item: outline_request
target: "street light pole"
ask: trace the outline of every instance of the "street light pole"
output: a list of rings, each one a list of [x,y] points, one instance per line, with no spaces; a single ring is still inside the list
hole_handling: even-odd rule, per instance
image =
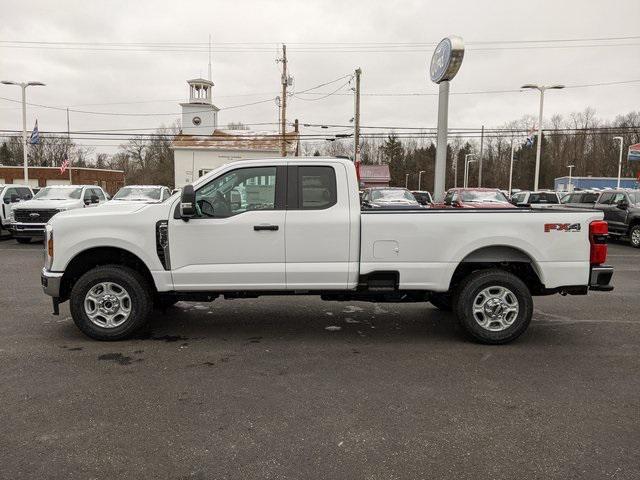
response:
[[[408,188],[408,182],[409,174],[405,174],[405,188],[409,189]]]
[[[544,98],[544,94],[546,90],[555,89],[561,89],[565,88],[564,85],[541,86],[532,84],[526,84],[521,87],[523,89],[537,89],[540,93],[539,113],[537,139],[536,158],[534,184],[534,191],[538,191],[539,185],[540,162],[541,154],[542,131]]]
[[[26,88],[30,86],[44,86],[45,84],[37,81],[25,82],[18,82],[2,80],[0,83],[8,85],[16,85],[21,87],[22,99],[22,120],[23,128],[22,135],[23,157],[24,183],[28,185],[28,167],[27,144],[26,115]]]
[[[475,154],[465,154],[465,167],[464,172],[463,187],[466,188],[468,187],[468,181],[469,166],[470,165],[468,164],[476,160],[469,160],[469,157],[475,156]]]
[[[421,189],[421,177],[424,172],[425,174],[425,171],[419,171],[419,175],[418,190],[419,192]]]
[[[572,171],[575,166],[576,165],[568,165],[567,168],[569,168],[569,176],[568,191],[570,194],[573,190],[572,181]]]
[[[619,140],[620,142],[620,147],[619,158],[618,169],[617,186],[618,190],[620,188],[621,178],[622,158],[623,154],[623,147],[624,141],[623,137],[619,136],[615,136],[613,140]]]

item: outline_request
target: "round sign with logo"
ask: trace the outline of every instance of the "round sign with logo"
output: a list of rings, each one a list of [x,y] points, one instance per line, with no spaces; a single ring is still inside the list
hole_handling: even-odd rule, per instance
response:
[[[462,38],[455,36],[451,36],[443,39],[437,46],[432,57],[429,71],[431,80],[436,83],[440,83],[444,81],[448,81],[454,78],[460,68],[464,55],[464,44]]]

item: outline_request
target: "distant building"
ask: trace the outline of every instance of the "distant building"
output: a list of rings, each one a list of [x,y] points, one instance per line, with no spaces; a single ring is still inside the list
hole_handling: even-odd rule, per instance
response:
[[[28,167],[28,183],[31,187],[40,188],[53,185],[68,185],[72,184],[91,185],[98,185],[105,191],[111,195],[115,194],[125,183],[125,179],[124,172],[120,170],[100,169],[94,168],[72,167],[61,174],[59,167]],[[24,179],[24,171],[22,166],[0,166],[0,184],[25,184]]]
[[[227,163],[240,160],[273,157],[279,157],[282,139],[278,132],[260,132],[248,130],[226,130],[218,128],[218,108],[212,102],[212,92],[213,82],[201,78],[187,81],[189,88],[189,103],[180,103],[182,110],[182,127],[181,134],[175,137],[172,146],[174,153],[174,178],[176,188],[192,182],[206,173]],[[298,150],[299,134],[294,130],[285,134],[287,155],[295,155]]]
[[[566,191],[578,189],[596,189],[617,188],[617,177],[571,177],[571,188],[569,184],[569,176],[564,176],[554,179],[554,189],[557,191]],[[636,189],[639,185],[637,179],[633,178],[621,178],[620,187],[625,188]]]
[[[364,188],[375,187],[388,187],[391,179],[390,173],[388,165],[365,165],[361,164],[360,169],[360,179],[361,185],[364,184]]]

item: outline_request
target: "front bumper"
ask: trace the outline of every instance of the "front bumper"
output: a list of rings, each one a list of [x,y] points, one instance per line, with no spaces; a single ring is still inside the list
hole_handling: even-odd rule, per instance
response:
[[[8,230],[12,233],[14,237],[44,237],[46,224],[27,223],[23,223],[13,222],[8,225]]]
[[[590,290],[599,291],[611,291],[615,288],[611,285],[611,281],[613,274],[613,267],[606,265],[600,265],[598,266],[592,266],[590,274],[589,287]]]
[[[43,288],[44,293],[52,297],[57,298],[60,296],[60,287],[63,273],[59,272],[50,272],[43,268],[41,272],[41,284]]]

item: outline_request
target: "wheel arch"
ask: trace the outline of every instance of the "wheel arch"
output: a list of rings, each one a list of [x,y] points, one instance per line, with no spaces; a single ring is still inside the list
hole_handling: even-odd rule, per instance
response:
[[[83,274],[95,267],[106,265],[122,265],[132,268],[140,273],[145,279],[153,290],[156,291],[156,286],[151,272],[145,263],[137,255],[123,248],[102,246],[90,248],[82,251],[77,254],[68,262],[61,280],[60,291],[60,300],[64,301],[68,299],[74,284]]]
[[[545,290],[542,273],[536,261],[528,254],[522,250],[516,247],[508,245],[492,245],[478,248],[467,254],[460,262],[454,271],[450,281],[449,290],[451,291],[467,276],[474,271],[492,268],[498,268],[512,273],[524,281],[533,293],[541,293]]]

